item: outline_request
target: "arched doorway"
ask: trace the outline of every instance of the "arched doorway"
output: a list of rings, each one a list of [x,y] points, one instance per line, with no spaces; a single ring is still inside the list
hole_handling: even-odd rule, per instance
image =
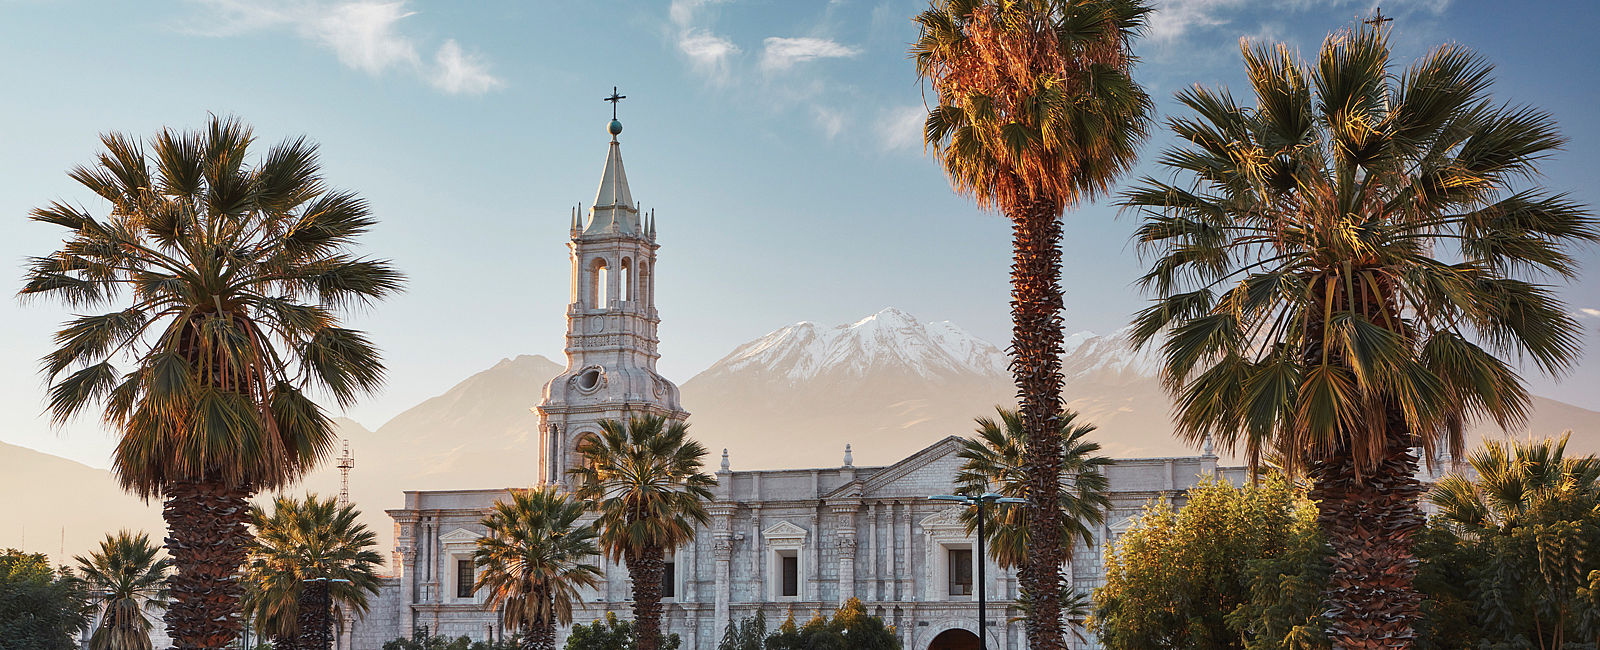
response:
[[[979,639],[975,633],[959,628],[953,628],[940,633],[929,643],[928,650],[980,650]]]

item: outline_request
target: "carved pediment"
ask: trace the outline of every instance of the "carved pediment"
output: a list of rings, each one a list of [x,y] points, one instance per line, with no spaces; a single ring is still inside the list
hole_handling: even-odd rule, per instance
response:
[[[961,535],[965,535],[965,529],[960,517],[963,508],[959,506],[955,506],[942,509],[920,520],[919,524],[923,530],[932,533],[936,531],[942,533],[952,531]]]
[[[450,532],[439,536],[440,543],[448,546],[461,545],[474,545],[483,535],[464,528],[458,528]]]
[[[787,521],[781,521],[762,531],[762,537],[768,541],[803,541],[809,532],[803,528]]]

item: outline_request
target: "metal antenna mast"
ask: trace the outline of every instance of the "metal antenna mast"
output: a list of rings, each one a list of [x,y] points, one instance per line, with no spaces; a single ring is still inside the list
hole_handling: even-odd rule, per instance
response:
[[[339,495],[339,505],[346,505],[350,503],[348,478],[350,470],[354,467],[354,459],[349,446],[348,440],[343,440],[343,453],[337,460],[337,466],[341,473],[341,489]]]

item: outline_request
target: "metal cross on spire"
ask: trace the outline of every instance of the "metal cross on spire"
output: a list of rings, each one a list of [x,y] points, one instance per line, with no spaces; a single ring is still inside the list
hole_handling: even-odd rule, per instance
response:
[[[602,100],[613,103],[613,120],[617,119],[617,104],[622,100],[627,98],[617,93],[618,88],[614,86],[612,95]]]
[[[1374,15],[1373,18],[1363,21],[1366,24],[1373,25],[1380,30],[1384,27],[1384,23],[1393,22],[1393,17],[1385,17],[1381,12],[1381,7],[1375,7]]]

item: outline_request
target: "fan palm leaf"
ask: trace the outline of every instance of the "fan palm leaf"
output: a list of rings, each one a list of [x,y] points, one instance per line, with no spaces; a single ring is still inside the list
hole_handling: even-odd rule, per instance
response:
[[[166,613],[168,631],[179,647],[221,647],[237,636],[240,586],[233,577],[245,555],[248,498],[257,490],[276,490],[296,481],[330,451],[334,438],[331,419],[306,392],[320,390],[344,406],[381,385],[385,369],[375,345],[361,332],[341,327],[340,310],[369,304],[400,291],[404,279],[388,262],[351,255],[347,250],[375,223],[363,199],[325,187],[315,147],[303,138],[279,142],[253,163],[248,155],[255,138],[250,128],[238,119],[213,117],[204,129],[186,132],[164,130],[145,144],[119,133],[102,136],[103,151],[92,164],[73,168],[68,175],[110,206],[103,216],[60,201],[33,210],[31,218],[69,231],[57,251],[27,260],[22,298],[56,300],[79,312],[55,334],[56,349],[42,359],[51,416],[59,424],[95,407],[118,433],[112,470],[123,487],[145,498],[165,498],[167,545],[177,571],[171,582],[173,603]]]
[[[482,521],[489,534],[479,540],[474,559],[481,570],[476,588],[488,593],[488,602],[499,609],[508,628],[522,631],[523,650],[554,650],[556,624],[571,625],[573,604],[581,600],[579,588],[596,586],[603,575],[599,567],[588,561],[599,555],[594,526],[578,521],[587,511],[587,505],[550,486],[513,492],[510,500],[497,501],[490,515]]]
[[[1065,561],[1071,562],[1071,547],[1080,542],[1091,547],[1094,543],[1094,527],[1104,523],[1106,511],[1110,508],[1109,485],[1103,469],[1112,464],[1111,459],[1100,455],[1101,445],[1086,438],[1097,427],[1079,420],[1079,413],[1068,410],[1059,418],[1062,465],[1058,495],[1059,508],[1063,514],[1059,536],[1068,548]],[[966,494],[997,493],[1004,497],[1021,498],[1027,489],[1026,435],[1020,414],[1015,409],[996,408],[998,418],[978,418],[976,436],[965,440],[957,456],[963,460],[956,477],[957,491]],[[990,555],[1001,568],[1019,567],[1026,559],[1030,548],[1025,509],[1009,503],[995,503],[985,508],[986,543]],[[969,535],[976,531],[977,517],[976,507],[963,510],[962,519]]]
[[[707,525],[711,519],[703,503],[711,499],[716,480],[701,471],[706,448],[688,437],[688,424],[656,415],[642,415],[630,419],[626,424],[613,420],[601,421],[601,432],[583,437],[577,447],[583,464],[568,470],[578,483],[575,494],[598,513],[599,547],[611,560],[624,562],[632,579],[638,650],[655,650],[660,637],[661,587],[666,555],[694,538],[696,525]]]
[[[1013,232],[1011,368],[1028,440],[1029,518],[1034,544],[1018,574],[1037,614],[1027,620],[1028,643],[1035,650],[1060,650],[1067,641],[1060,623],[1062,540],[1056,538],[1063,517],[1053,496],[1061,470],[1060,447],[1056,442],[1061,407],[1062,293],[1059,283],[1063,209],[1106,195],[1114,181],[1131,167],[1148,130],[1151,99],[1130,75],[1135,62],[1130,43],[1152,9],[1142,0],[935,0],[916,19],[921,33],[910,49],[919,77],[932,88],[936,101],[925,121],[924,142],[934,149],[955,191],[973,198],[980,208],[1000,210],[1011,223]]]
[[[364,613],[370,608],[369,596],[377,594],[381,582],[375,570],[383,564],[383,557],[374,550],[377,535],[358,520],[360,513],[351,505],[309,494],[303,499],[280,496],[273,500],[270,512],[256,505],[251,508],[252,526],[256,533],[243,574],[249,586],[243,609],[262,633],[300,647],[321,648],[331,639],[331,620],[326,615],[333,604],[347,612]],[[328,603],[317,603],[322,589],[326,589]]]
[[[1135,343],[1161,348],[1163,382],[1175,398],[1178,435],[1196,443],[1209,436],[1257,465],[1265,456],[1277,457],[1288,472],[1308,475],[1335,558],[1326,605],[1337,647],[1410,647],[1419,613],[1410,537],[1423,526],[1415,449],[1459,457],[1465,429],[1484,420],[1509,428],[1526,420],[1531,402],[1516,361],[1559,375],[1578,358],[1580,329],[1549,284],[1575,276],[1574,247],[1600,241],[1600,230],[1586,207],[1535,185],[1540,164],[1563,143],[1551,117],[1533,108],[1494,104],[1489,93],[1490,65],[1458,45],[1441,46],[1393,75],[1387,38],[1378,27],[1359,26],[1329,36],[1313,61],[1304,61],[1284,45],[1240,44],[1256,106],[1242,106],[1225,90],[1192,87],[1176,97],[1194,116],[1168,122],[1180,143],[1161,158],[1174,180],[1145,179],[1123,197],[1143,217],[1135,239],[1153,261],[1142,282],[1156,300],[1134,320]]]
[[[166,578],[173,564],[169,558],[160,557],[160,548],[151,541],[147,534],[123,530],[102,540],[98,549],[85,556],[74,556],[83,579],[103,604],[103,615],[89,640],[89,650],[153,650],[150,634],[152,624],[146,612],[167,606]]]

